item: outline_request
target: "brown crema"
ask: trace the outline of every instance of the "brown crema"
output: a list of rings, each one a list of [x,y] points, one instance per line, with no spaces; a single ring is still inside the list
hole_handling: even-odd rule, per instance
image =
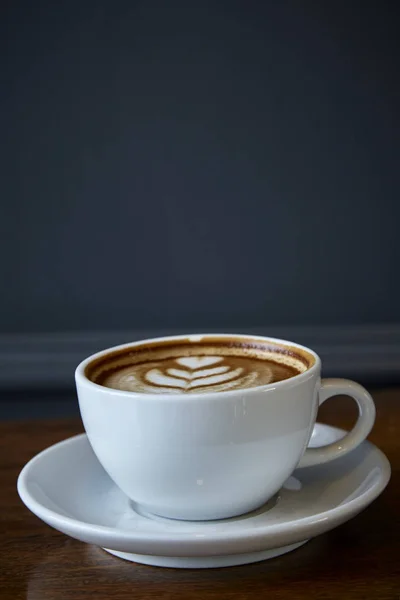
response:
[[[220,337],[207,335],[165,340],[153,341],[113,351],[94,360],[86,367],[85,374],[92,382],[113,389],[135,392],[154,394],[178,393],[182,394],[218,392],[262,386],[291,378],[304,372],[315,362],[312,355],[296,347],[252,338],[229,336]]]

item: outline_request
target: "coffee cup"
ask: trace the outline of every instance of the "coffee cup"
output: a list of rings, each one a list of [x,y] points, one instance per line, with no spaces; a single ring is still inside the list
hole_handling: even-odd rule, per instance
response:
[[[220,334],[173,336],[141,341],[105,350],[87,358],[77,367],[75,375],[81,415],[88,438],[98,459],[110,477],[131,500],[139,512],[183,520],[211,520],[228,518],[255,510],[275,495],[294,469],[322,464],[346,455],[359,445],[369,434],[375,420],[375,406],[369,393],[360,384],[344,379],[320,379],[321,361],[315,352],[296,343],[259,336]],[[354,428],[339,441],[319,448],[308,448],[319,406],[329,398],[342,393],[354,399],[358,407],[358,418]]]

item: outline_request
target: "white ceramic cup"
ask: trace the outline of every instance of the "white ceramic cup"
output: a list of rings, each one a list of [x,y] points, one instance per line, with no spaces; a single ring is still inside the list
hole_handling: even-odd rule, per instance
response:
[[[98,385],[85,376],[89,365],[110,353],[144,344],[148,340],[105,350],[86,359],[76,369],[76,382],[82,419],[91,445],[101,464],[120,489],[135,503],[138,510],[169,518],[188,520],[207,520],[227,518],[254,510],[270,499],[297,467],[309,467],[343,456],[358,446],[370,432],[375,420],[375,406],[369,393],[358,383],[342,379],[320,379],[321,361],[316,353],[300,345],[271,338],[228,334],[230,338],[244,338],[297,349],[310,359],[311,366],[303,373],[273,384],[230,391],[182,394],[158,394],[121,391]],[[307,448],[316,418],[319,405],[329,398],[339,394],[351,396],[358,405],[359,414],[355,427],[338,442],[319,448]],[[202,336],[176,336],[155,339],[150,342],[196,339],[209,337]]]

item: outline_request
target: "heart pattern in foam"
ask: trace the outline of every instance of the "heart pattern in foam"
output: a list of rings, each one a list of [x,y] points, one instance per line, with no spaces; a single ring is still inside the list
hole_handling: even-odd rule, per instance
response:
[[[151,393],[204,393],[210,391],[221,391],[238,388],[252,387],[259,375],[258,371],[250,368],[251,362],[242,357],[230,356],[189,356],[172,358],[124,368],[108,378],[106,385],[120,389]],[[268,366],[263,364],[263,382],[272,381],[273,375],[272,369],[268,375]]]
[[[151,385],[173,387],[186,392],[204,386],[208,387],[216,385],[224,385],[235,382],[243,373],[243,367],[231,368],[233,367],[225,362],[223,357],[213,356],[193,356],[178,358],[175,360],[177,367],[168,366],[165,370],[159,367],[151,369],[145,374],[145,381]]]

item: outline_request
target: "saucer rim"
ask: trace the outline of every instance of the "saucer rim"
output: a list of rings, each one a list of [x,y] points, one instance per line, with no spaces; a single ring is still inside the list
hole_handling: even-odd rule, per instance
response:
[[[209,556],[211,544],[218,553],[235,554],[256,550],[277,547],[311,538],[334,528],[355,516],[375,500],[387,486],[391,475],[391,467],[389,461],[383,452],[368,440],[363,441],[361,446],[369,446],[376,454],[379,459],[381,468],[378,479],[361,494],[330,509],[297,519],[269,525],[265,524],[256,529],[245,527],[239,530],[200,533],[165,531],[140,533],[92,523],[64,515],[47,507],[37,500],[30,491],[33,470],[40,461],[57,448],[71,446],[87,437],[86,433],[82,433],[56,443],[45,449],[28,461],[18,476],[17,489],[22,502],[38,517],[52,527],[70,536],[80,540],[117,550],[125,548],[127,552],[134,552],[147,555],[156,554],[166,556]],[[319,426],[341,435],[347,433],[342,429],[318,422]],[[346,460],[345,456],[335,460]]]

